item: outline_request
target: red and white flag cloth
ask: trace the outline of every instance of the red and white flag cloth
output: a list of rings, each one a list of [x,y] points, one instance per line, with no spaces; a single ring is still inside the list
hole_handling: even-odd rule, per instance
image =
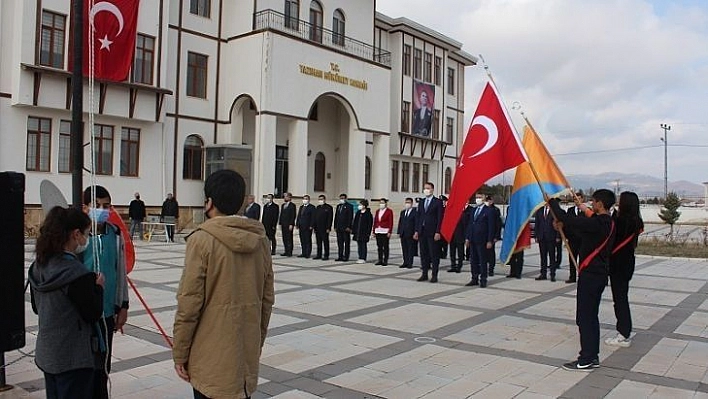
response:
[[[454,230],[467,202],[480,186],[493,177],[526,161],[526,156],[514,127],[505,109],[502,105],[495,87],[488,81],[483,92],[463,145],[452,184],[441,228],[442,235],[449,241],[452,237]]]
[[[99,1],[84,0],[83,30],[84,36],[83,51],[83,76],[89,76],[91,72],[89,68],[90,52],[89,40],[91,30],[93,30],[94,40],[94,78],[115,81],[125,81],[128,77],[132,64],[136,40],[139,0],[121,0]]]

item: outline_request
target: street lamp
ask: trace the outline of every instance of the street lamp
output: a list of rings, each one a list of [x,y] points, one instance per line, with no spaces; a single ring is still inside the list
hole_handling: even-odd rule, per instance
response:
[[[661,123],[660,127],[664,130],[664,137],[659,139],[664,142],[664,200],[666,200],[668,193],[668,165],[667,161],[668,157],[667,146],[668,148],[667,136],[667,132],[671,129],[671,125]]]

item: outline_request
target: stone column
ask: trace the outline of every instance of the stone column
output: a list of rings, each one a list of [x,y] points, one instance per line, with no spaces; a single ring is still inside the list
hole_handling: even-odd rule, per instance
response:
[[[253,193],[258,201],[263,195],[274,192],[275,173],[276,131],[277,117],[272,115],[257,115],[256,120],[255,144],[253,151],[254,176],[253,177]]]
[[[708,182],[704,182],[702,183],[705,187],[704,198],[704,207],[708,208]]]
[[[307,185],[309,172],[308,163],[308,122],[305,120],[293,120],[289,122],[288,135],[288,190],[296,196],[301,196],[309,193]]]
[[[390,194],[390,135],[374,134],[373,141],[372,174],[372,198],[380,198],[384,197],[388,198]]]
[[[365,168],[366,146],[366,133],[357,129],[356,127],[352,126],[349,131],[348,150],[347,180],[348,184],[347,186],[348,196],[352,198],[365,198]],[[372,180],[377,172],[372,168]]]

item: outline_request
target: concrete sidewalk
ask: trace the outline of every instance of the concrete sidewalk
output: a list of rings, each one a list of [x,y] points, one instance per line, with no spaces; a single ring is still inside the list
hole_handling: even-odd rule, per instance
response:
[[[568,265],[558,272],[558,282],[534,281],[540,267],[536,248],[527,251],[523,280],[504,278],[509,267],[499,266],[487,289],[464,287],[470,276],[468,262],[460,274],[445,272],[450,260],[442,260],[439,284],[415,282],[420,270],[399,269],[401,261],[399,240],[392,240],[391,267],[374,266],[375,244],[369,243],[369,263],[359,264],[275,256],[276,286],[276,305],[262,357],[261,380],[255,398],[465,398],[469,397],[492,398],[633,398],[708,398],[708,261],[639,258],[630,293],[636,336],[631,347],[622,350],[601,344],[601,368],[588,373],[564,371],[560,364],[576,358],[580,342],[575,321],[575,284],[566,284]],[[116,336],[112,378],[112,398],[191,398],[191,388],[174,374],[170,350],[134,295],[125,334]],[[137,267],[130,275],[165,329],[171,334],[175,307],[175,294],[183,266],[184,244],[137,243]],[[2,394],[0,398],[44,397],[42,374],[30,358],[23,358],[7,367],[7,381],[17,388]],[[615,335],[611,294],[608,287],[601,308],[602,338]],[[27,352],[33,351],[37,320],[27,298]],[[9,363],[22,357],[16,350],[5,355]],[[30,264],[33,247],[28,245],[25,263]],[[336,243],[334,239],[330,259],[336,258]]]

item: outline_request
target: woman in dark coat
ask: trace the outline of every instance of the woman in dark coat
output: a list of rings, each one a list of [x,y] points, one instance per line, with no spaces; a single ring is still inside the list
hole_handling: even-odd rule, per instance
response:
[[[367,246],[372,229],[373,221],[373,217],[369,208],[369,204],[367,200],[364,199],[359,202],[358,210],[355,214],[353,225],[353,231],[354,239],[357,243],[359,257],[356,263],[366,263],[367,251]]]

